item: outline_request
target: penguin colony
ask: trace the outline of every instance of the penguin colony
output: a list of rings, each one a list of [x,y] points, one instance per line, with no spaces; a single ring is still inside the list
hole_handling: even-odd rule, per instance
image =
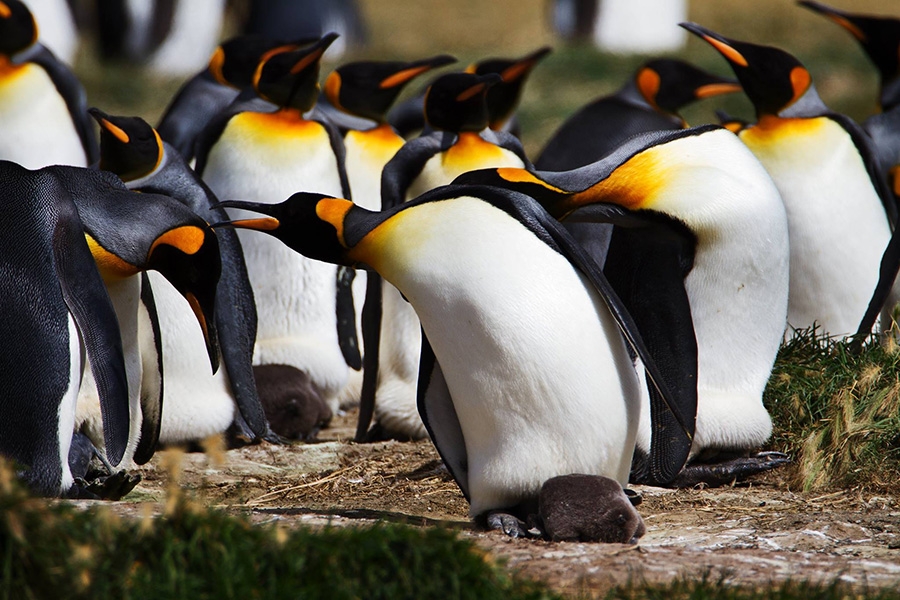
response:
[[[649,60],[616,94],[590,102],[563,124],[532,163],[516,136],[515,110],[525,80],[550,48],[512,59],[490,58],[431,78],[413,98],[394,107],[400,92],[416,78],[456,62],[452,57],[343,63],[322,78],[321,59],[337,34],[307,40],[239,36],[218,46],[205,69],[187,81],[155,128],[138,117],[112,115],[88,106],[78,80],[38,39],[38,27],[24,2],[0,0],[0,188],[4,214],[0,381],[0,450],[36,492],[50,496],[121,498],[138,480],[128,469],[148,461],[159,446],[197,443],[211,435],[227,435],[231,445],[313,438],[338,409],[360,402],[359,440],[430,437],[479,524],[516,536],[533,535],[534,526],[547,538],[632,542],[646,532],[626,484],[717,485],[780,466],[787,456],[757,452],[773,429],[761,398],[781,340],[809,327],[855,340],[890,330],[898,293],[897,133],[900,21],[847,14],[813,1],[799,3],[850,30],[880,70],[884,113],[860,126],[824,105],[805,66],[782,49],[735,40],[692,23],[681,24],[722,56],[737,79],[723,78],[674,59]],[[757,121],[689,127],[677,113],[693,100],[742,90],[754,105]]]

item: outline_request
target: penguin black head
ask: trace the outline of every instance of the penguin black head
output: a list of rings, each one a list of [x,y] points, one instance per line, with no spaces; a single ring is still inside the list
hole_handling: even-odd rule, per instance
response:
[[[318,79],[321,59],[326,49],[339,35],[335,33],[329,33],[310,46],[296,50],[264,55],[254,74],[254,86],[259,96],[283,108],[290,108],[305,112],[313,108],[317,99],[319,88]]]
[[[886,110],[900,103],[900,19],[889,17],[878,17],[848,13],[811,0],[800,0],[799,4],[827,17],[842,27],[854,36],[880,74],[882,107]]]
[[[259,63],[268,56],[281,52],[292,51],[316,42],[316,39],[305,39],[288,42],[254,35],[244,35],[231,38],[218,46],[211,57],[208,67],[209,71],[220,84],[242,90],[252,87],[254,74]]]
[[[325,94],[333,105],[345,112],[381,123],[386,122],[386,113],[406,84],[416,77],[432,69],[454,63],[456,59],[448,55],[441,55],[413,62],[383,61],[361,61],[343,65],[333,71],[327,78],[325,84]]]
[[[34,17],[26,5],[18,0],[0,0],[0,54],[10,57],[33,45],[38,39],[38,29]]]
[[[228,225],[238,228],[262,231],[278,239],[295,251],[309,258],[340,265],[354,266],[354,262],[347,256],[348,247],[344,238],[344,220],[348,211],[355,206],[351,201],[313,193],[299,192],[277,205],[239,201],[221,201],[216,207],[240,209],[268,215],[262,218],[240,219],[213,224],[214,228]]]
[[[729,63],[747,95],[755,107],[758,118],[764,115],[777,115],[795,103],[810,91],[815,94],[810,73],[797,59],[790,54],[778,48],[731,40],[699,25],[692,23],[680,23],[682,27],[693,33],[714,47]]]
[[[160,164],[164,154],[162,141],[155,129],[139,117],[110,116],[96,108],[90,108],[89,113],[100,124],[100,169],[113,172],[126,182],[151,174]]]
[[[469,66],[465,72],[480,75],[485,75],[493,73],[499,74],[502,80],[488,90],[486,99],[488,111],[490,129],[500,130],[512,114],[518,104],[523,86],[529,75],[538,62],[551,52],[551,48],[543,47],[533,52],[517,59],[491,58],[480,61]]]
[[[659,111],[675,115],[685,106],[699,99],[727,93],[739,92],[742,88],[736,80],[722,77],[709,73],[681,60],[673,59],[656,59],[647,62],[637,70],[634,80],[637,89],[649,104]]]
[[[424,101],[425,119],[433,128],[452,132],[480,131],[486,128],[489,121],[486,100],[487,89],[503,80],[499,74],[478,75],[467,73],[450,73],[437,78],[427,89]]]

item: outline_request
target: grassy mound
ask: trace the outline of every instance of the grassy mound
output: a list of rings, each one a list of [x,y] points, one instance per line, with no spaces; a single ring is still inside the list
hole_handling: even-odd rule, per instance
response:
[[[823,337],[812,331],[804,331],[782,346],[764,397],[765,403],[773,418],[775,432],[771,446],[790,453],[796,461],[796,485],[805,490],[861,485],[874,488],[887,488],[900,477],[900,351],[893,339],[883,345],[873,339],[867,342],[859,354],[851,354],[846,343]]]

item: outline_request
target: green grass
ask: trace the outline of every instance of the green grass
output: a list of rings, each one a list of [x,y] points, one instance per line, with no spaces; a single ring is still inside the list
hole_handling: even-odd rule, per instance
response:
[[[37,598],[134,599],[327,598],[338,599],[369,598],[536,599],[557,597],[541,585],[509,574],[451,530],[381,524],[369,527],[284,529],[274,525],[255,526],[242,517],[203,508],[183,499],[174,499],[164,517],[122,520],[105,507],[80,511],[68,505],[29,497],[13,482],[8,468],[0,476],[0,599],[9,600]]]
[[[0,467],[0,600],[56,599],[201,599],[262,598],[397,599],[410,598],[535,600],[563,598],[546,586],[510,573],[456,533],[445,529],[382,524],[364,527],[284,528],[274,524],[253,525],[245,518],[205,508],[176,494],[170,501],[164,516],[120,519],[105,506],[81,510],[64,503],[31,497],[16,483],[8,467]],[[792,582],[748,586],[731,583],[726,575],[697,577],[660,584],[637,580],[598,594],[584,591],[572,597],[614,600],[837,600],[847,598],[879,600],[900,599],[900,592],[887,590],[860,590],[835,581],[828,583]]]
[[[850,352],[846,343],[822,337],[813,331],[801,331],[781,348],[763,400],[773,417],[775,433],[771,446],[794,455],[796,465],[794,483],[805,491],[858,485],[875,488],[893,486],[900,475],[900,352],[893,338],[883,345],[873,339],[865,344],[858,356]]]

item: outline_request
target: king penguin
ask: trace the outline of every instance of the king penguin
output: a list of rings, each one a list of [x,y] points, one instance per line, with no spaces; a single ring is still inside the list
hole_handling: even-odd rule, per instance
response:
[[[847,13],[814,1],[802,1],[798,3],[827,17],[851,33],[879,72],[880,87],[879,102],[881,111],[862,122],[862,126],[872,139],[879,167],[895,196],[900,197],[900,181],[897,176],[900,171],[900,19],[888,17],[879,17]]]
[[[219,230],[217,236],[222,269],[216,292],[217,302],[215,317],[223,368],[207,377],[200,363],[206,360],[206,351],[199,336],[191,335],[194,317],[188,305],[161,275],[150,274],[161,323],[166,393],[160,441],[165,444],[182,444],[225,432],[234,420],[239,436],[249,441],[264,439],[273,442],[279,441],[269,427],[257,391],[252,368],[253,347],[256,336],[257,314],[241,246],[235,231]],[[219,201],[174,148],[168,145],[147,122],[138,117],[111,116],[93,107],[90,112],[100,125],[100,168],[114,173],[123,179],[128,187],[140,191],[155,191],[169,195],[210,223],[227,218],[223,210],[210,208]]]
[[[787,216],[776,187],[758,160],[729,130],[709,125],[690,129],[652,132],[637,135],[602,160],[575,170],[560,172],[530,172],[518,169],[497,169],[469,172],[453,183],[499,186],[531,195],[564,224],[614,223],[610,245],[599,256],[590,240],[578,239],[604,271],[632,315],[649,347],[659,344],[673,355],[668,359],[697,391],[696,427],[690,462],[673,485],[720,484],[783,464],[783,459],[770,455],[744,456],[769,440],[773,423],[761,400],[786,326],[789,258]],[[645,402],[638,438],[634,482],[659,484],[642,472],[643,459],[649,447],[651,424]]]
[[[417,76],[455,61],[451,56],[442,55],[411,62],[385,61],[364,61],[342,65],[326,77],[324,89],[327,100],[337,109],[373,124],[367,129],[349,129],[344,133],[345,161],[349,184],[354,203],[370,210],[381,210],[380,183],[384,167],[406,141],[386,122],[386,113],[405,86]],[[417,322],[404,317],[409,309],[395,288],[388,286],[383,290],[378,275],[362,272],[357,275],[353,283],[358,328],[362,328],[360,308],[364,294],[381,294],[382,325],[380,333],[365,332],[363,340],[370,339],[379,344],[378,365],[369,365],[363,381],[354,372],[342,394],[342,404],[360,399],[361,388],[365,390],[361,403],[357,441],[375,437],[425,438],[427,434],[415,407],[415,391],[418,353],[420,344]],[[367,432],[374,412],[376,428],[372,435]],[[378,310],[379,302],[369,302],[369,311]]]
[[[149,192],[139,193],[128,190],[119,178],[108,172],[71,167],[56,166],[45,168],[56,175],[73,198],[84,228],[84,234],[105,283],[117,315],[127,368],[131,423],[129,441],[125,455],[125,467],[133,460],[139,464],[148,461],[155,449],[164,415],[162,408],[166,392],[163,354],[166,346],[161,345],[155,303],[148,308],[144,302],[151,285],[141,272],[156,271],[174,288],[180,303],[192,314],[193,330],[186,323],[183,335],[194,335],[202,349],[202,360],[194,363],[195,374],[217,371],[219,362],[219,346],[215,318],[216,288],[221,268],[217,237],[203,220],[169,196]],[[102,450],[102,441],[97,434],[99,430],[96,391],[86,384],[79,395],[76,428],[87,436]]]
[[[115,313],[84,236],[82,224],[71,196],[52,171],[31,171],[9,161],[0,161],[0,187],[6,200],[0,203],[4,226],[1,242],[6,274],[0,281],[3,317],[0,328],[3,350],[0,354],[0,387],[4,399],[0,407],[0,452],[25,466],[24,478],[35,491],[47,496],[80,495],[68,463],[74,425],[76,400],[81,383],[83,365],[87,360],[98,384],[107,459],[114,465],[121,463],[129,437],[128,390],[121,343]]]
[[[566,120],[547,142],[535,162],[536,169],[547,171],[564,171],[584,166],[599,160],[614,150],[630,137],[647,131],[679,129],[688,126],[678,113],[684,107],[697,100],[722,94],[740,91],[740,85],[734,80],[717,76],[678,59],[654,59],[640,66],[631,80],[615,93],[592,101]]]
[[[0,132],[0,158],[16,162],[30,169],[56,164],[87,166],[96,162],[98,149],[87,108],[85,92],[73,72],[38,41],[38,27],[27,6],[18,0],[1,0],[0,5]]]
[[[321,56],[337,36],[331,33],[310,46],[294,51],[274,54],[259,64],[253,82],[259,96],[275,109],[260,111],[258,102],[237,103],[213,120],[198,139],[196,169],[218,198],[247,198],[260,201],[285,197],[301,189],[335,195],[350,195],[344,163],[344,148],[338,131],[327,123],[307,119],[302,116],[314,106],[319,91],[318,76]],[[307,373],[334,413],[338,410],[338,395],[347,383],[349,367],[361,368],[350,278],[340,277],[333,265],[327,265],[299,256],[274,240],[241,232],[241,241],[259,317],[253,364],[287,364]]]
[[[252,90],[252,80],[258,64],[267,54],[297,49],[303,42],[289,43],[249,36],[238,36],[221,43],[216,49],[205,69],[190,79],[181,87],[165,110],[156,128],[161,138],[177,150],[187,162],[194,158],[194,144],[198,135],[216,114],[225,109],[243,92]],[[307,40],[307,44],[315,40]]]
[[[592,260],[546,211],[525,195],[498,188],[445,186],[382,212],[369,212],[346,200],[299,192],[280,205],[225,201],[225,206],[250,210],[268,216],[234,221],[230,225],[264,231],[312,258],[375,270],[407,298],[421,319],[423,334],[418,393],[419,411],[440,454],[470,504],[470,513],[479,522],[514,536],[525,534],[522,519],[533,512],[542,483],[556,475],[578,473],[601,475],[624,485],[628,478],[639,410],[639,382],[628,351],[629,346],[645,360],[672,420],[657,430],[668,443],[653,445],[651,464],[661,479],[674,477],[684,463],[693,431],[693,414],[683,414],[680,396],[673,395],[620,301]]]
[[[876,287],[887,296],[894,279],[879,284],[881,258],[891,238],[891,227],[897,216],[896,202],[878,172],[867,135],[849,118],[829,110],[820,99],[808,71],[795,57],[777,48],[732,40],[690,22],[681,25],[710,44],[728,61],[756,110],[757,122],[739,131],[739,137],[760,160],[778,187],[787,212],[791,256],[787,338],[793,331],[818,326],[820,332],[834,336],[870,333],[881,305],[874,312],[868,311]],[[888,313],[882,321],[882,328],[891,325]],[[892,307],[898,295],[895,291],[888,303]]]
[[[489,121],[486,98],[489,87],[502,81],[499,74],[479,75],[468,73],[450,73],[439,77],[428,87],[424,106],[425,118],[433,131],[406,143],[384,167],[381,183],[382,208],[388,208],[436,187],[450,183],[457,175],[472,169],[503,166],[520,167],[530,164],[517,138],[510,134],[487,129]],[[417,438],[423,436],[424,429],[415,411],[412,374],[417,371],[415,349],[418,345],[419,326],[415,312],[399,294],[385,285],[384,312],[391,324],[392,333],[403,345],[396,345],[394,355],[386,358],[395,373],[405,374],[391,394],[375,404],[379,424],[388,425],[386,435]],[[368,422],[370,397],[367,386],[362,397],[357,439],[363,438]],[[364,371],[372,372],[381,359],[370,344]],[[377,299],[367,295],[367,310],[375,306],[373,312],[378,312]],[[364,344],[369,344],[371,333],[364,331]]]

